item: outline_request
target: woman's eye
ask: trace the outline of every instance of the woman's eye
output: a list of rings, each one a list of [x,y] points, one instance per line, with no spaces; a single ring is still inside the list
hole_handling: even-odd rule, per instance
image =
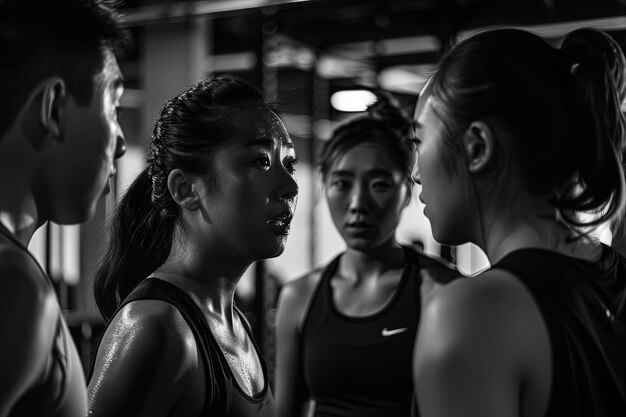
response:
[[[338,179],[331,181],[331,187],[341,190],[345,189],[349,187],[349,183],[347,181],[339,179]]]
[[[375,181],[377,182],[373,182],[371,186],[372,186],[373,189],[384,190],[391,188],[392,186],[393,185],[388,182],[384,181]]]
[[[269,156],[265,154],[262,154],[256,161],[256,163],[264,169],[266,170],[270,168],[271,166],[271,162]]]

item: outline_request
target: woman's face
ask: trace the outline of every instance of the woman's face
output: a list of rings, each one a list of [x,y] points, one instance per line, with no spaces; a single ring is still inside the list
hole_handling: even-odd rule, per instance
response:
[[[250,109],[236,112],[224,130],[228,140],[227,146],[216,152],[211,170],[214,176],[214,185],[208,188],[203,204],[213,231],[212,238],[215,246],[228,255],[250,261],[278,256],[283,252],[290,229],[298,188],[295,177],[296,154],[291,140],[282,121],[275,114],[264,110]]]
[[[362,250],[374,248],[393,239],[403,210],[406,205],[408,197],[408,188],[402,171],[394,161],[387,150],[381,145],[366,143],[352,148],[333,163],[325,177],[326,196],[333,221],[337,229],[349,247]]]
[[[450,155],[453,150],[443,142],[443,124],[432,108],[438,104],[432,96],[427,98],[421,98],[416,107],[414,118],[415,138],[417,145],[417,160],[412,174],[414,181],[421,185],[419,199],[425,205],[424,214],[430,220],[434,239],[443,244],[454,245],[465,243],[470,240],[468,233],[474,220],[474,205],[471,201],[471,185],[467,180],[467,172],[461,164],[451,167],[449,161],[454,161],[455,155]]]

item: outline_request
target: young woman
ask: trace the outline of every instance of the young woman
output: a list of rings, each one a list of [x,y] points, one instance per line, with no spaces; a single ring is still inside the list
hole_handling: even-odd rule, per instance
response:
[[[282,254],[288,234],[298,188],[294,176],[296,158],[293,146],[280,116],[253,87],[233,76],[211,77],[190,88],[166,103],[154,128],[148,165],[127,191],[115,213],[109,245],[97,272],[94,289],[97,302],[104,316],[110,320],[99,347],[89,384],[90,416],[277,416],[277,410],[269,387],[266,367],[243,315],[233,304],[234,293],[241,276],[254,261]]]
[[[420,97],[415,116],[418,158],[413,177],[423,186],[420,195],[437,241],[453,245],[471,241],[484,249],[493,267],[476,278],[456,281],[436,293],[425,308],[416,345],[414,374],[420,413],[424,417],[489,416],[592,416],[597,417],[626,415],[626,262],[617,252],[593,238],[593,228],[623,217],[625,192],[622,165],[626,122],[619,106],[624,101],[624,57],[618,44],[603,32],[587,29],[571,32],[557,49],[537,36],[520,30],[502,29],[478,34],[458,44],[445,56]]]
[[[281,416],[300,416],[308,399],[315,400],[315,416],[409,416],[413,387],[411,372],[412,348],[420,311],[421,300],[420,291],[427,293],[437,280],[444,280],[457,275],[453,270],[398,243],[394,236],[403,210],[410,200],[412,159],[406,142],[410,131],[410,121],[384,95],[369,109],[367,114],[338,127],[320,155],[320,169],[331,216],[348,249],[325,266],[287,284],[281,291],[278,308],[276,394]],[[422,269],[430,271],[430,275],[420,276]]]

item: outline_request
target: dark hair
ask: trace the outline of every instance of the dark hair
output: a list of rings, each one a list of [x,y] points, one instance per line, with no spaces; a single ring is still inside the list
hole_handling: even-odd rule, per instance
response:
[[[477,34],[459,43],[442,60],[428,84],[425,96],[432,95],[440,105],[433,108],[444,125],[444,142],[458,151],[460,147],[458,139],[473,121],[495,122],[507,129],[508,137],[499,137],[498,150],[507,150],[496,156],[498,166],[514,164],[520,179],[529,192],[539,195],[551,195],[550,201],[557,211],[557,217],[569,227],[578,231],[619,217],[624,207],[624,176],[622,166],[626,123],[620,108],[625,93],[624,74],[625,58],[617,43],[602,31],[582,29],[571,32],[563,41],[559,50],[538,36],[517,29],[498,29]],[[590,220],[582,220],[576,215],[581,212],[595,212],[599,216]]]
[[[110,235],[105,252],[101,258],[95,274],[94,293],[98,307],[105,318],[110,318],[121,302],[137,284],[160,266],[170,253],[174,228],[180,221],[180,208],[173,200],[167,186],[168,175],[174,169],[179,168],[189,173],[204,176],[210,189],[211,179],[220,174],[211,171],[211,162],[216,150],[223,148],[228,141],[224,128],[234,113],[239,110],[253,108],[279,115],[275,109],[254,86],[238,78],[226,75],[210,77],[194,85],[165,103],[154,126],[147,167],[133,182],[117,206],[110,221]]]
[[[391,157],[403,173],[407,183],[410,194],[413,183],[411,178],[412,162],[410,149],[407,142],[410,136],[411,128],[411,120],[403,111],[398,103],[389,94],[377,91],[377,101],[368,107],[365,115],[354,118],[339,126],[334,130],[330,139],[323,145],[318,161],[318,167],[324,181],[333,164],[350,150],[358,145],[366,143],[372,143],[380,145],[387,149]]]
[[[87,105],[91,102],[94,86],[94,76],[104,68],[105,49],[109,49],[114,53],[120,53],[130,38],[113,6],[115,2],[106,0],[0,0],[0,55],[2,62],[0,71],[0,138],[8,130],[26,100],[38,83],[51,76],[59,76],[65,81],[67,92],[73,96],[80,105]]]

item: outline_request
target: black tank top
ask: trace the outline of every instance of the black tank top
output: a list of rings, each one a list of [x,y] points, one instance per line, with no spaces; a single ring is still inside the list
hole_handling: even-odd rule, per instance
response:
[[[552,352],[552,391],[546,417],[595,417],[626,416],[626,260],[608,246],[603,246],[602,259],[597,262],[579,260],[551,251],[536,249],[522,249],[509,254],[494,266],[511,272],[524,284],[534,299],[541,312],[549,333]]]
[[[200,350],[205,371],[207,392],[205,405],[200,416],[221,417],[277,417],[278,413],[276,405],[269,386],[268,374],[265,362],[252,336],[251,331],[243,314],[235,306],[235,311],[239,315],[254,346],[262,366],[265,383],[265,388],[258,396],[252,397],[246,394],[237,383],[224,356],[211,331],[201,310],[184,291],[165,281],[151,277],[141,282],[121,304],[118,311],[125,305],[136,300],[160,300],[171,304],[176,307],[183,317],[193,333],[196,343]]]
[[[322,272],[320,281],[310,302],[310,309],[303,325],[303,355],[305,379],[312,397],[316,403],[315,410],[318,417],[336,416],[367,417],[405,417],[410,415],[413,388],[412,375],[412,362],[413,348],[421,308],[420,293],[419,258],[415,252],[406,249],[405,264],[400,281],[394,293],[383,309],[370,316],[358,317],[349,317],[340,313],[333,302],[330,280],[335,274],[341,254],[335,258]]]

